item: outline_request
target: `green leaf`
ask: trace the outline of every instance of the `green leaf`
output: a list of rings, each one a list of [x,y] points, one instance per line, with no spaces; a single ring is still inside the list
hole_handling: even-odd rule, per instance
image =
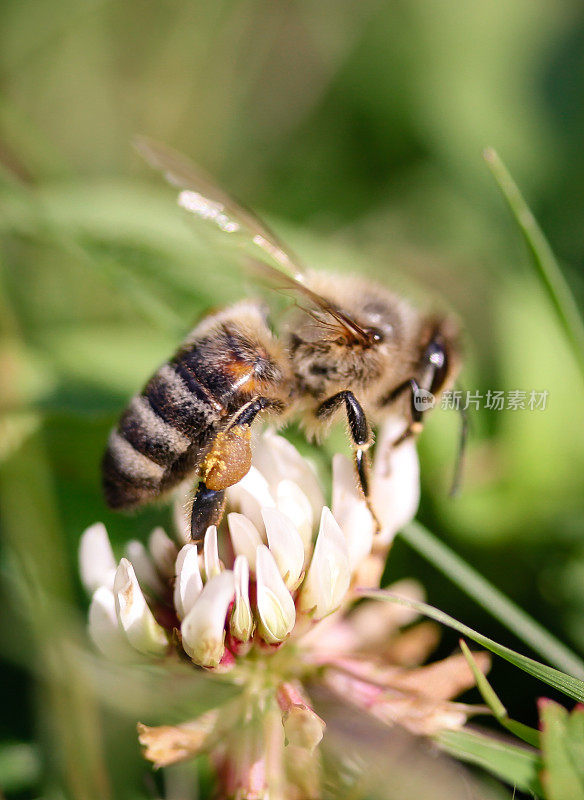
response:
[[[559,704],[543,698],[539,704],[540,710],[542,751],[544,762],[544,769],[542,779],[549,800],[584,800],[584,740],[582,736],[584,729],[584,710],[576,709],[571,715]]]
[[[521,790],[539,795],[543,794],[538,775],[541,765],[540,754],[531,749],[515,745],[509,741],[499,740],[473,730],[466,729],[457,731],[443,731],[435,737],[441,748],[456,758],[481,767]]]
[[[531,255],[538,277],[551,301],[566,335],[572,346],[580,368],[584,375],[584,322],[570,288],[563,275],[560,267],[546,238],[507,169],[496,152],[489,147],[484,153],[484,158],[500,189],[522,233]]]
[[[510,718],[508,714],[507,710],[491,686],[483,672],[480,670],[470,650],[464,641],[460,639],[460,646],[474,677],[478,688],[483,698],[495,717],[501,725],[530,745],[537,748],[539,747],[539,732],[532,728]]]
[[[580,706],[576,706],[572,711],[568,719],[569,741],[569,747],[573,755],[574,762],[580,766],[580,772],[584,771],[584,707]]]
[[[407,606],[459,632],[528,673],[545,683],[557,689],[575,700],[584,701],[584,682],[567,674],[522,655],[511,649],[502,645],[483,635],[451,617],[447,614],[427,604],[402,597],[384,590],[360,590],[361,595],[375,599],[396,603]]]
[[[406,542],[444,574],[493,616],[536,652],[560,669],[584,680],[584,661],[541,626],[423,526],[416,522],[411,522],[399,534]]]

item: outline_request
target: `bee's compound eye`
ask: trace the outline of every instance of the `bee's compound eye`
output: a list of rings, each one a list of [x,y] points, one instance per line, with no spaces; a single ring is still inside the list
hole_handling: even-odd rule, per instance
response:
[[[443,344],[435,341],[432,341],[428,349],[426,355],[427,359],[433,368],[433,373],[430,391],[434,393],[440,390],[444,383],[448,374],[449,366],[447,353]]]
[[[368,328],[367,332],[372,342],[376,344],[383,342],[385,337],[383,333],[380,329],[376,328]]]

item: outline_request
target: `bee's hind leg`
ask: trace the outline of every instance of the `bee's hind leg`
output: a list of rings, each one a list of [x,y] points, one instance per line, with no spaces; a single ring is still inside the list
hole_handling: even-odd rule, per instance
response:
[[[354,457],[355,469],[358,483],[378,531],[380,530],[380,525],[376,514],[372,506],[370,494],[370,482],[369,478],[370,468],[368,450],[373,442],[373,438],[370,429],[364,410],[354,395],[350,390],[343,390],[324,401],[317,409],[316,416],[321,419],[325,419],[331,415],[344,403],[351,437],[354,448]]]
[[[259,413],[269,407],[279,411],[279,403],[263,397],[257,397],[244,405],[228,424],[226,428],[218,433],[201,467],[201,478],[194,498],[191,515],[191,540],[199,545],[203,541],[207,528],[220,523],[225,507],[225,489],[235,484],[245,476],[251,467],[252,452],[251,447],[251,425]]]
[[[218,524],[222,518],[225,506],[225,490],[214,490],[207,487],[204,481],[200,481],[196,491],[192,506],[190,528],[192,541],[198,545],[202,543],[206,532],[209,526]]]

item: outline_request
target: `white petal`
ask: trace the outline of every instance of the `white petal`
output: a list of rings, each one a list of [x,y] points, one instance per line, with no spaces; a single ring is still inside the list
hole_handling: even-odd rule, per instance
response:
[[[227,611],[235,595],[234,573],[229,570],[225,570],[212,578],[206,585],[182,623],[181,628],[183,648],[196,664],[206,667],[216,667],[220,662],[224,652],[224,628]]]
[[[385,546],[391,543],[396,533],[416,515],[420,497],[419,462],[414,438],[410,438],[395,448],[391,446],[403,429],[403,423],[392,419],[384,427],[381,433],[374,462],[371,488],[373,505],[382,527],[381,533],[375,538],[374,546]]]
[[[235,554],[245,556],[249,564],[251,570],[255,573],[256,555],[257,548],[262,542],[259,532],[252,522],[244,515],[233,512],[228,515],[228,525],[233,548]]]
[[[203,583],[200,572],[197,546],[193,543],[184,545],[176,558],[176,579],[174,589],[174,603],[179,619],[183,619],[189,612],[203,589]]]
[[[258,530],[263,533],[263,524],[261,513],[261,507],[275,507],[275,502],[266,479],[253,465],[246,475],[235,485],[227,489],[227,498],[230,507],[235,509],[252,521]]]
[[[349,587],[351,574],[349,565],[347,545],[342,532],[329,509],[325,507],[322,512],[320,527],[311,563],[300,592],[300,609],[306,612],[312,612],[315,620],[321,619],[337,609],[340,605]]]
[[[115,661],[124,662],[137,661],[139,657],[135,650],[131,647],[127,638],[118,621],[115,608],[115,600],[113,592],[105,586],[100,586],[93,595],[89,609],[88,622],[88,629],[90,637],[98,649],[108,658]]]
[[[281,480],[289,479],[295,482],[308,498],[313,509],[314,519],[318,518],[324,503],[324,498],[315,472],[310,464],[287,439],[268,430],[263,435],[254,450],[253,463],[267,480],[271,489],[275,493],[277,485]]]
[[[152,558],[159,573],[166,578],[172,578],[174,575],[174,570],[177,553],[177,548],[174,542],[168,536],[162,527],[157,527],[152,532],[149,538],[149,548]]]
[[[241,642],[247,642],[252,636],[254,624],[249,598],[249,566],[246,558],[240,555],[235,559],[234,568],[235,594],[235,602],[230,622],[230,629],[234,638]]]
[[[155,620],[148,606],[138,583],[132,564],[127,559],[122,558],[116,572],[114,583],[114,592],[117,617],[131,645],[141,653],[151,656],[161,656],[166,652],[168,643],[164,630]]]
[[[101,523],[95,523],[84,531],[81,537],[79,547],[79,567],[81,580],[87,591],[93,593],[100,585],[105,585],[112,589],[116,567],[116,563],[105,526]]]
[[[347,544],[350,567],[352,572],[370,552],[375,531],[375,522],[360,491],[357,486],[354,466],[347,457],[341,454],[333,456],[333,475],[332,512],[342,531]]]
[[[288,589],[292,591],[297,588],[304,564],[305,551],[302,540],[291,520],[284,514],[276,509],[264,508],[262,512],[270,550],[278,566],[281,575]]]
[[[191,542],[190,517],[190,509],[192,505],[192,480],[186,485],[180,489],[173,504],[173,520],[179,544],[185,544]]]
[[[156,569],[148,551],[140,541],[136,540],[130,540],[125,547],[127,559],[131,562],[139,582],[147,591],[159,596],[164,594],[165,587]]]
[[[207,582],[213,577],[221,572],[221,564],[218,553],[217,534],[217,527],[213,525],[207,528],[204,540],[203,555],[205,574],[205,578]]]
[[[278,509],[291,519],[303,542],[306,555],[310,553],[312,546],[314,515],[310,502],[298,485],[291,480],[285,479],[278,483],[276,489],[276,504]]]
[[[257,607],[259,619],[259,630],[262,637],[266,642],[273,644],[283,641],[293,629],[296,617],[294,602],[281,576],[274,558],[268,548],[264,545],[260,545],[257,549],[256,561]]]

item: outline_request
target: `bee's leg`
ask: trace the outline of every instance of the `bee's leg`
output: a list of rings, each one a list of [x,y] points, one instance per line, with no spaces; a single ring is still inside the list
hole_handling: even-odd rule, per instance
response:
[[[316,415],[321,419],[325,419],[331,415],[344,403],[351,437],[353,443],[355,468],[358,481],[361,490],[378,529],[380,528],[378,520],[370,501],[370,483],[369,478],[370,466],[367,452],[372,443],[371,431],[363,408],[350,390],[344,390],[327,399],[317,408]]]
[[[208,488],[204,481],[200,481],[197,488],[193,502],[191,514],[191,540],[198,545],[202,543],[206,532],[209,526],[219,523],[223,515],[225,504],[225,490],[218,491]]]
[[[316,411],[316,416],[320,419],[326,419],[332,415],[339,407],[343,402],[345,405],[347,418],[350,432],[354,445],[363,449],[367,449],[371,443],[371,436],[369,426],[364,412],[358,401],[350,390],[343,390],[323,401]]]
[[[264,397],[257,397],[246,404],[235,416],[228,426],[228,430],[240,426],[251,426],[258,414],[267,408],[271,408],[274,410],[282,410],[282,406],[280,402]]]
[[[191,515],[191,539],[197,543],[202,542],[207,528],[211,525],[219,523],[223,515],[225,503],[225,489],[241,480],[251,467],[251,425],[259,413],[269,407],[276,409],[281,408],[277,402],[263,397],[259,397],[252,400],[239,410],[224,430],[218,433],[201,467],[202,479],[198,486],[193,503]]]
[[[414,378],[410,378],[397,387],[382,401],[382,405],[389,405],[396,400],[406,391],[410,391],[410,408],[411,420],[405,430],[394,442],[393,447],[397,446],[407,439],[414,435],[420,433],[423,427],[423,416],[424,410],[416,406],[415,400],[420,390],[418,383]]]

